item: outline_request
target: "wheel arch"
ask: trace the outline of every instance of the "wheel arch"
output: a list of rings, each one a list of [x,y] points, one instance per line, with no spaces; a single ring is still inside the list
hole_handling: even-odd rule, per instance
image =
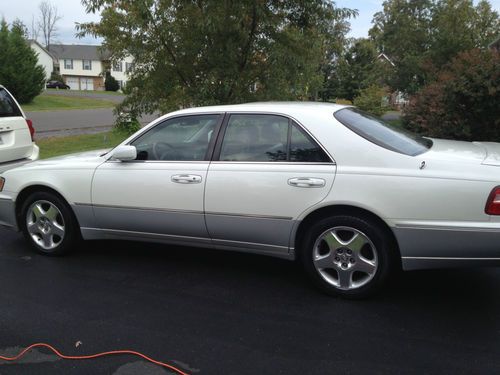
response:
[[[401,266],[401,255],[397,239],[393,231],[390,227],[381,217],[369,210],[355,206],[346,204],[340,204],[321,207],[309,213],[300,223],[295,233],[295,237],[293,243],[296,250],[296,257],[300,259],[302,245],[307,229],[314,223],[328,217],[338,215],[348,215],[358,217],[375,223],[386,232],[397,253],[399,266]]]
[[[21,212],[23,204],[30,195],[37,192],[44,192],[51,193],[59,197],[68,207],[76,223],[79,231],[80,226],[78,219],[75,214],[68,200],[58,191],[52,187],[46,185],[40,184],[25,186],[18,194],[15,201],[15,209],[16,223],[19,229],[21,226]]]

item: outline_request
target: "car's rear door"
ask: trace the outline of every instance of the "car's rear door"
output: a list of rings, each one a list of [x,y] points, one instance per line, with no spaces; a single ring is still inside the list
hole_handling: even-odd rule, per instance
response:
[[[298,124],[286,117],[270,114],[240,114],[234,113],[227,115],[219,137],[213,160],[209,168],[206,184],[205,197],[205,208],[207,228],[215,245],[220,248],[244,248],[257,251],[278,254],[288,254],[290,237],[296,219],[300,214],[326,197],[333,184],[336,170],[335,163],[309,134]]]
[[[112,234],[121,234],[142,239],[153,238],[167,241],[209,245],[210,241],[206,228],[203,209],[204,189],[209,162],[209,155],[215,141],[215,133],[220,125],[222,114],[205,114],[170,118],[160,123],[131,142],[138,150],[138,160],[127,162],[109,160],[98,167],[93,180],[92,193],[92,204],[97,224],[100,229]]]
[[[16,102],[5,88],[0,87],[0,163],[23,159],[32,155],[33,151],[33,144],[28,126],[25,118],[21,110]]]

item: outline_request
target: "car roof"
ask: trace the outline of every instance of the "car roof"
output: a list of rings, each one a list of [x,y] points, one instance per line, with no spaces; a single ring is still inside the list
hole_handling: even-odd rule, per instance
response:
[[[339,110],[351,106],[331,103],[319,102],[256,102],[243,104],[225,105],[210,106],[189,108],[180,110],[171,114],[201,113],[206,112],[260,112],[285,113],[307,111],[324,111],[329,113],[333,113]]]

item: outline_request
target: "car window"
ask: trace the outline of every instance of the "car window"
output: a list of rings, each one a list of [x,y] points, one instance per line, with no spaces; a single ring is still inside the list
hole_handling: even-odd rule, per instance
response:
[[[179,117],[167,120],[157,125],[135,140],[130,144],[137,148],[137,160],[184,161],[200,161],[204,160],[217,123],[219,119],[220,115],[215,114],[211,115],[199,115]]]
[[[329,158],[324,151],[320,148],[318,144],[311,139],[297,124],[293,123],[291,130],[290,145],[290,161],[295,162],[330,162]]]
[[[5,89],[1,88],[0,89],[0,117],[7,117],[22,116],[21,111]]]
[[[289,122],[287,118],[275,115],[243,115],[236,114],[230,116],[225,133],[220,156],[220,160],[227,161],[282,161],[287,159],[287,142]]]
[[[426,152],[432,145],[432,141],[395,126],[393,126],[374,116],[364,112],[356,108],[346,108],[335,112],[334,117],[352,131],[371,142],[392,151],[411,156],[415,156]]]
[[[230,116],[224,136],[219,161],[246,161],[267,162],[280,161],[303,162],[330,162],[329,158],[314,140],[301,129],[299,125],[282,116],[261,114],[235,114]]]

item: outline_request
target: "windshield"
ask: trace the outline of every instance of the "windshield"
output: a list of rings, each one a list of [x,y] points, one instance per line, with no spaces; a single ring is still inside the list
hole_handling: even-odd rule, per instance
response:
[[[392,151],[411,156],[415,156],[426,152],[432,145],[432,141],[393,125],[387,123],[379,118],[364,112],[356,108],[345,108],[334,113],[335,118],[352,131],[371,142]]]

